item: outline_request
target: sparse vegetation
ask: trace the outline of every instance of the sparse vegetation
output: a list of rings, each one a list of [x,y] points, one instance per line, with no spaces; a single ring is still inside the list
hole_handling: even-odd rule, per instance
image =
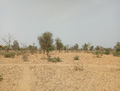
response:
[[[74,60],[79,60],[79,56],[76,55],[74,58]]]
[[[4,74],[0,75],[0,82],[4,81],[3,80],[3,75]]]
[[[62,61],[59,57],[55,57],[53,58],[49,57],[46,59],[50,62],[56,62],[54,63],[58,62],[62,62]]]
[[[75,71],[83,71],[84,69],[82,64],[81,66],[77,64],[75,67]]]
[[[14,58],[15,57],[15,53],[5,53],[4,56],[6,58]]]
[[[53,40],[52,37],[53,34],[49,32],[45,32],[40,36],[38,36],[38,40],[42,50],[44,51],[44,55],[46,50],[47,53],[47,57],[49,53],[48,48],[52,47]]]

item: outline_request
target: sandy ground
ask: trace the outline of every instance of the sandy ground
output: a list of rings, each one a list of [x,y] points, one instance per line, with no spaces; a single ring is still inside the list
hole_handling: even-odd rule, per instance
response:
[[[62,62],[56,63],[49,62],[45,59],[43,59],[43,55],[39,54],[29,55],[28,60],[26,63],[23,59],[22,61],[22,56],[17,56],[14,58],[5,58],[2,56],[0,56],[0,74],[3,74],[4,81],[0,82],[0,91],[120,91],[120,57],[115,57],[111,55],[103,55],[102,58],[98,58],[94,55],[89,53],[80,53],[82,52],[77,53],[73,52],[74,53],[53,53],[55,52],[51,53],[51,57],[60,57],[62,60]],[[79,60],[75,60],[72,58],[76,56],[77,55],[79,56]],[[82,69],[77,71],[76,72],[75,67]]]

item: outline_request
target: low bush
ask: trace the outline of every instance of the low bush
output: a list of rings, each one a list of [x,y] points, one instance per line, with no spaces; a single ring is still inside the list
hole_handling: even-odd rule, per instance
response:
[[[54,63],[58,62],[61,62],[62,61],[59,57],[55,57],[53,58],[49,57],[46,59],[50,62],[56,62]]]
[[[120,52],[113,52],[113,56],[117,56],[120,57]]]
[[[95,54],[98,58],[102,57],[103,53],[104,52],[98,51],[97,51],[92,54]]]
[[[14,58],[15,57],[15,53],[7,53],[3,55],[5,56],[3,57],[8,58]]]
[[[3,77],[3,75],[4,74],[0,75],[0,83],[3,79],[2,75]]]
[[[28,61],[28,55],[23,55],[23,59],[24,61]]]
[[[18,56],[22,54],[23,53],[19,52],[16,54]]]
[[[105,49],[105,50],[104,54],[109,55],[110,53],[110,49]]]
[[[76,55],[74,58],[74,60],[79,60],[79,57]]]

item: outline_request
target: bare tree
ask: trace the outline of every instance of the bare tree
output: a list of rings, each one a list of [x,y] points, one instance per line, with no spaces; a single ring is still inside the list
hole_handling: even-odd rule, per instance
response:
[[[8,33],[8,35],[4,35],[2,38],[2,39],[5,43],[7,47],[7,49],[6,49],[8,53],[8,49],[9,50],[11,46],[11,42],[13,41],[13,36]]]

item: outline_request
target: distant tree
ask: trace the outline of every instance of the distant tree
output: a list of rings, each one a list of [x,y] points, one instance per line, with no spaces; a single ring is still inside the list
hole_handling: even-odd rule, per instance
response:
[[[115,52],[120,52],[120,42],[117,42],[115,47],[114,45],[114,49],[117,51]]]
[[[6,34],[3,38],[2,36],[2,39],[5,43],[7,47],[6,49],[8,53],[8,49],[9,50],[11,46],[11,42],[13,41],[13,36],[8,33],[7,37]]]
[[[56,44],[55,42],[57,48],[59,51],[59,53],[62,47],[63,47],[63,43],[61,42],[60,38],[56,38],[55,40]]]
[[[50,51],[48,51],[51,46],[52,46],[53,42],[52,36],[53,34],[49,32],[45,32],[40,36],[38,36],[38,40],[41,48],[44,52],[44,54],[46,50],[47,53],[47,57],[49,52]]]
[[[75,44],[73,48],[76,50],[78,49],[78,44]]]
[[[99,48],[101,47],[97,46],[95,48],[97,51],[101,49]]]
[[[86,44],[86,42],[82,47],[83,50],[87,51],[89,49],[90,45],[90,43]]]
[[[3,47],[3,45],[0,45],[0,49],[4,48]]]
[[[19,44],[17,40],[14,40],[12,48],[15,50],[19,50]]]
[[[89,50],[92,51],[94,47],[95,46],[91,46]]]

